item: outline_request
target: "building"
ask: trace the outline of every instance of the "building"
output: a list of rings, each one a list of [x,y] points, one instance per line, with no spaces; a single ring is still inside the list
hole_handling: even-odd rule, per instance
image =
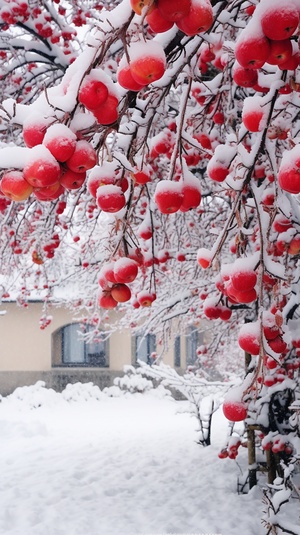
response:
[[[61,391],[68,383],[81,382],[92,382],[102,388],[111,385],[115,377],[122,375],[124,365],[136,364],[138,359],[150,363],[152,352],[163,353],[164,362],[181,371],[194,362],[196,357],[196,348],[203,343],[203,334],[195,328],[190,328],[185,336],[175,336],[168,348],[164,353],[153,333],[145,336],[143,332],[133,336],[129,329],[112,333],[110,336],[91,341],[85,340],[80,333],[89,331],[90,326],[80,323],[72,311],[62,306],[57,306],[51,310],[53,318],[49,326],[42,330],[38,327],[43,311],[43,302],[30,302],[27,308],[19,306],[14,302],[1,303],[0,312],[0,395],[10,394],[17,386],[32,385],[38,380],[45,380],[46,386]]]

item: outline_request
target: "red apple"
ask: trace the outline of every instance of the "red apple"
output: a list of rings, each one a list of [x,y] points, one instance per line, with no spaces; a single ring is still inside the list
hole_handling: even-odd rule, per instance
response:
[[[238,344],[244,351],[253,355],[258,355],[260,350],[260,332],[259,327],[257,322],[251,322],[253,323],[248,323],[242,326],[239,332],[238,337]]]
[[[207,168],[207,173],[210,179],[217,182],[222,182],[225,180],[229,173],[229,169],[226,164],[222,164],[221,162],[217,162],[212,159],[212,160],[209,161]]]
[[[232,72],[233,79],[236,84],[241,87],[249,88],[255,86],[256,83],[257,85],[258,79],[258,75],[256,70],[243,67],[236,62],[235,63]]]
[[[36,198],[42,201],[48,201],[57,199],[64,191],[64,189],[61,185],[59,181],[56,182],[56,183],[50,186],[45,187],[41,188],[34,188],[34,194]]]
[[[170,214],[178,211],[182,203],[183,199],[182,185],[178,182],[167,180],[162,180],[157,184],[154,196],[154,200],[157,206],[161,213],[166,214]]]
[[[234,288],[239,291],[246,291],[251,290],[255,287],[257,280],[257,275],[254,271],[250,269],[246,269],[246,267],[237,267],[234,272],[231,276],[231,282]]]
[[[229,308],[225,306],[222,306],[220,312],[220,316],[219,316],[222,321],[229,321],[232,315],[232,310]]]
[[[212,254],[210,250],[204,248],[200,248],[197,252],[197,261],[200,266],[204,269],[206,269],[211,266]]]
[[[162,33],[172,28],[174,24],[175,23],[169,20],[168,20],[162,15],[160,10],[159,10],[158,6],[154,5],[154,7],[151,11],[151,12],[147,14],[146,19],[146,21],[153,32],[158,33]]]
[[[187,16],[191,10],[192,2],[191,0],[157,0],[157,7],[161,15],[165,20],[173,22],[177,22],[182,20],[182,18]]]
[[[278,336],[277,336],[271,340],[268,340],[268,343],[272,350],[276,353],[280,354],[285,352],[287,348],[287,345],[280,335]]]
[[[78,97],[79,102],[85,106],[88,110],[92,111],[103,105],[107,99],[108,95],[108,88],[106,84],[101,79],[98,79],[97,73],[98,69],[94,69],[91,74],[85,76],[79,90]],[[99,70],[100,75],[103,72]]]
[[[78,140],[76,144],[75,150],[73,154],[66,162],[66,166],[72,171],[76,173],[83,173],[88,170],[93,168],[97,162],[97,155],[91,144],[85,140]]]
[[[278,182],[281,188],[285,191],[291,193],[296,194],[300,193],[300,166],[292,168],[287,166],[288,167],[280,167],[278,175]]]
[[[183,200],[180,206],[180,212],[186,212],[190,210],[198,207],[201,201],[201,194],[199,180],[192,174],[193,179],[192,180],[189,174],[189,179],[187,180],[184,179],[182,185]]]
[[[107,287],[111,287],[112,284],[116,284],[116,280],[114,274],[114,262],[108,262],[103,265],[99,273],[99,275],[98,282],[103,289],[107,289]]]
[[[33,191],[33,187],[26,181],[22,172],[17,170],[7,171],[3,174],[0,184],[0,187],[3,194],[8,198],[14,201],[22,201],[27,199]]]
[[[138,273],[138,266],[136,262],[132,259],[124,257],[117,260],[114,264],[114,275],[116,282],[121,283],[130,283],[134,281]]]
[[[258,132],[263,130],[266,126],[267,121],[267,117],[265,109],[263,106],[263,102],[262,97],[256,96],[245,98],[243,105],[242,116],[242,120],[247,130],[251,132]]]
[[[138,92],[146,85],[142,85],[136,82],[132,75],[131,71],[130,66],[127,62],[125,55],[120,62],[117,72],[117,80],[120,85],[124,88],[130,91]]]
[[[214,20],[213,15],[213,11],[212,6],[209,0],[191,0],[191,6],[188,14],[176,21],[176,23],[179,29],[189,36],[193,36],[207,31],[212,25]]]
[[[148,168],[144,166],[143,167],[141,170],[137,169],[133,170],[132,174],[132,178],[135,183],[141,185],[143,185],[149,182],[151,182],[150,170],[146,169]]]
[[[73,154],[75,150],[77,137],[66,125],[62,124],[52,124],[47,130],[43,140],[43,143],[48,149],[55,158],[60,162],[64,162],[70,158]]]
[[[251,35],[248,31],[245,38],[243,31],[237,41],[235,48],[235,53],[236,59],[241,66],[245,68],[252,69],[258,69],[262,67],[267,60],[269,56],[270,52],[270,45],[269,41],[266,36],[260,35]]]
[[[93,111],[93,114],[97,120],[98,123],[104,125],[109,125],[115,123],[118,119],[119,114],[118,111],[118,106],[119,102],[117,96],[109,94],[104,104]]]
[[[292,71],[296,70],[300,63],[300,53],[298,52],[297,52],[291,56],[287,61],[280,63],[279,68],[282,70],[292,70]],[[283,92],[284,91],[291,92],[291,88],[289,84],[287,84],[279,91]]]
[[[234,401],[226,400],[225,400],[223,404],[223,412],[225,417],[230,421],[236,422],[243,421],[247,416],[247,408],[246,404],[242,401],[232,400]]]
[[[267,63],[274,65],[280,65],[286,62],[292,57],[293,51],[292,43],[290,39],[285,39],[280,41],[270,40],[270,51],[269,55],[267,59]]]
[[[37,145],[30,150],[27,162],[24,167],[24,171],[23,171],[25,180],[34,187],[41,188],[53,185],[59,181],[61,173],[60,165],[47,148],[43,145]]]
[[[37,115],[33,115],[31,118],[30,116],[23,122],[23,138],[25,143],[27,147],[31,148],[42,143],[49,123],[49,119],[45,119],[44,117]]]
[[[298,27],[299,21],[299,13],[295,5],[291,2],[287,2],[287,5],[280,2],[280,4],[276,3],[263,11],[261,18],[261,23],[262,29],[266,37],[273,40],[283,40],[292,36]]]
[[[111,213],[115,213],[122,209],[126,205],[126,200],[123,192],[120,186],[112,185],[105,185],[98,188],[97,193],[97,203],[100,209],[106,212]]]
[[[141,290],[137,295],[137,300],[140,306],[145,307],[150,307],[155,300],[156,298],[156,294],[150,291],[146,290]]]
[[[69,190],[75,190],[80,188],[84,183],[86,179],[86,172],[81,173],[75,172],[70,169],[63,169],[60,181],[62,186],[66,189]]]
[[[255,289],[254,288],[243,291],[241,290],[237,290],[233,285],[231,281],[227,283],[224,290],[226,295],[232,300],[235,302],[243,304],[250,303],[256,300],[257,298],[257,294]]]
[[[143,43],[138,42],[131,46],[129,51],[130,59],[130,70],[133,78],[139,85],[147,85],[161,78],[165,72],[166,66],[166,57],[162,46],[160,43],[153,41],[147,41]]]
[[[112,309],[116,307],[118,303],[117,302],[112,296],[110,292],[111,291],[102,290],[104,291],[100,291],[98,297],[98,305],[102,308],[108,309]]]
[[[221,307],[216,304],[214,298],[208,298],[210,297],[206,298],[203,304],[203,311],[206,317],[211,320],[220,318],[221,311]]]
[[[120,283],[115,285],[114,285],[111,290],[111,296],[119,303],[121,303],[129,301],[131,297],[131,291],[129,287],[125,284]]]

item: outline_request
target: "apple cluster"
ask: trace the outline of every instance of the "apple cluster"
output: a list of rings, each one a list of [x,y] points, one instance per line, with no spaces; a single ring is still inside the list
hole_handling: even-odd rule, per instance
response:
[[[157,183],[154,195],[154,200],[160,212],[164,214],[170,214],[178,211],[185,212],[191,209],[198,207],[201,201],[201,194],[199,180],[190,172],[186,170],[183,177],[183,180],[178,181],[166,180],[162,180]]]
[[[87,182],[87,188],[93,198],[96,199],[97,205],[102,211],[109,213],[115,213],[121,210],[125,206],[126,202],[125,193],[129,186],[128,180],[124,175],[124,169],[121,169],[119,164],[113,161],[106,161],[100,166],[95,166],[90,173]]]
[[[42,123],[34,119],[23,126],[23,137],[28,149],[25,160],[24,168],[5,171],[1,180],[1,192],[9,199],[16,201],[25,201],[32,193],[41,201],[48,201],[56,199],[66,190],[79,189],[86,180],[86,171],[94,167],[97,161],[97,155],[91,144],[87,140],[77,138],[76,134],[65,125],[60,123],[48,126],[46,121]]]
[[[166,69],[166,58],[164,50],[161,44],[152,40],[147,40],[143,42],[139,41],[130,45],[120,61],[117,72],[117,82],[124,88],[131,91],[138,92],[149,84],[158,80],[162,77]]]
[[[116,122],[118,119],[119,114],[118,109],[119,101],[116,89],[108,75],[101,69],[98,68],[90,70],[90,73],[85,76],[80,87],[78,95],[78,100],[86,109],[92,113],[99,124],[104,125],[109,125]]]
[[[98,297],[98,303],[100,307],[110,309],[115,308],[119,303],[128,302],[131,298],[131,291],[128,284],[134,281],[138,273],[138,264],[130,258],[124,257],[112,262],[109,262],[103,265],[99,273],[98,282],[101,288]]]
[[[98,295],[98,304],[101,308],[108,309],[113,309],[120,303],[128,302],[132,297],[132,293],[130,287],[127,285],[134,281],[138,275],[139,265],[137,261],[129,257],[121,257],[118,259],[103,265],[99,273],[98,282],[101,288]],[[147,290],[140,290],[132,300],[132,304],[134,308],[143,307],[149,307],[156,298],[156,294],[154,292]]]
[[[296,34],[300,19],[299,5],[296,1],[290,0],[284,3],[278,0],[275,0],[271,3],[267,2],[261,2],[256,8],[252,18],[246,27],[241,33],[237,41],[235,49],[235,56],[238,63],[244,70],[238,68],[234,71],[233,76],[234,80],[240,85],[246,87],[252,87],[256,88],[257,82],[257,76],[251,71],[260,69],[266,63],[277,66],[283,70],[294,70],[299,66],[300,57],[297,46],[294,48],[291,38]]]
[[[269,432],[267,435],[261,434],[261,444],[264,451],[270,450],[274,453],[284,452],[288,455],[292,455],[294,451],[294,447],[289,440],[287,435],[283,435],[277,432]]]
[[[153,32],[158,33],[164,32],[170,30],[175,23],[180,30],[190,37],[206,31],[213,25],[213,12],[210,0],[174,0],[171,2],[168,0],[130,0],[132,8],[138,15],[146,14],[146,21]]]
[[[218,454],[218,457],[221,459],[229,458],[234,460],[237,457],[240,446],[244,446],[247,447],[247,444],[243,442],[242,441],[240,436],[233,435],[229,437],[228,444],[223,448],[221,450]]]
[[[255,269],[252,269],[245,264],[244,259],[238,259],[231,265],[225,266],[221,271],[220,276],[216,282],[216,287],[222,294],[226,296],[229,302],[233,304],[245,304],[253,302],[257,299],[256,285],[257,281],[257,275]]]

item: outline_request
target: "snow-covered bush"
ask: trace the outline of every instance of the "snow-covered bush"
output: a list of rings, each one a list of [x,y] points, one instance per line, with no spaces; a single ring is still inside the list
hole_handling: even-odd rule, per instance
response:
[[[67,384],[65,388],[62,392],[61,395],[63,399],[69,402],[77,402],[95,400],[101,400],[104,396],[99,387],[91,382],[85,383],[78,382],[71,384],[72,383]]]

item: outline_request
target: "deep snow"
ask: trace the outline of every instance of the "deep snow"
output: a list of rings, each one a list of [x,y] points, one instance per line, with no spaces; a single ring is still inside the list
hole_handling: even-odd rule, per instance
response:
[[[197,422],[187,411],[187,402],[177,401],[154,390],[144,394],[128,394],[117,397],[110,397],[91,385],[71,385],[61,394],[45,388],[41,382],[33,386],[18,389],[0,403],[1,446],[0,463],[0,535],[11,535],[205,535],[259,535],[265,532],[260,523],[262,507],[260,488],[243,495],[237,493],[237,476],[240,470],[234,460],[219,459],[217,455],[225,440],[228,425],[220,411],[215,413],[213,422],[212,446],[204,448],[196,443]],[[246,467],[246,453],[244,449],[236,460]]]

